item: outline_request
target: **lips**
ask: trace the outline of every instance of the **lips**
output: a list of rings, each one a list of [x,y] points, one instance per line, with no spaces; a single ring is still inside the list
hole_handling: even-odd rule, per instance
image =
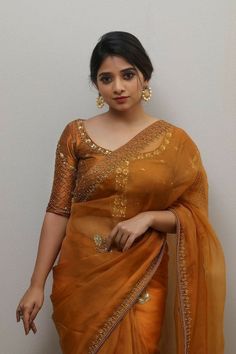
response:
[[[120,100],[128,98],[130,96],[121,96],[113,98],[116,100]]]

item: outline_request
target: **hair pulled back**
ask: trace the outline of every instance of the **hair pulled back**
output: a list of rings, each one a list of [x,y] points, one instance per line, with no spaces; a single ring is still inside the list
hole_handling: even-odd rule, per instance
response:
[[[96,85],[97,81],[97,73],[103,61],[109,56],[118,56],[122,57],[133,66],[137,67],[143,75],[144,79],[148,81],[151,77],[153,71],[153,67],[150,59],[144,48],[138,38],[130,33],[121,31],[113,31],[105,34],[101,37],[93,50],[90,61],[90,78],[92,82]]]

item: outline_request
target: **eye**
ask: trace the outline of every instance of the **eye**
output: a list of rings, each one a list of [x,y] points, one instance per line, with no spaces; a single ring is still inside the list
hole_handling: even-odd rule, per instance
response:
[[[123,77],[125,78],[123,79],[130,80],[135,76],[135,73],[132,71],[131,71],[124,73]]]
[[[111,82],[111,77],[109,76],[102,76],[100,79],[101,82],[105,84],[107,84]]]

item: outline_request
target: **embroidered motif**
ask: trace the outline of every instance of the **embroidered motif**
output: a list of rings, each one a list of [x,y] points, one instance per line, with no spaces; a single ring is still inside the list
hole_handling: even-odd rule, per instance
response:
[[[140,296],[138,298],[138,303],[143,304],[144,304],[149,301],[150,301],[151,297],[149,293],[148,293],[146,289],[140,294]]]
[[[166,239],[162,246],[162,248],[158,256],[156,256],[152,262],[144,275],[142,279],[139,280],[131,291],[124,299],[117,309],[107,320],[103,327],[99,329],[97,334],[94,340],[89,347],[88,354],[96,354],[99,350],[107,338],[111,333],[115,327],[136,301],[139,295],[145,288],[156,271],[161,261],[165,250],[166,244]]]
[[[126,187],[128,182],[129,166],[129,162],[127,159],[124,164],[116,169],[116,178],[115,176],[116,184],[116,189],[117,193],[114,200],[113,205],[112,212],[112,216],[117,217],[125,217],[126,215],[127,202],[126,191]]]
[[[166,146],[170,143],[170,140],[168,140],[172,137],[172,133],[171,131],[167,131],[165,134],[165,138],[163,140],[162,144],[157,148],[152,151],[148,152],[141,153],[136,156],[135,156],[130,160],[143,159],[148,158],[152,158],[159,155],[162,152],[166,150]]]
[[[108,252],[108,247],[106,238],[105,238],[102,236],[98,234],[97,234],[93,236],[94,244],[95,242],[97,252],[104,253]],[[112,252],[112,250],[109,251]]]

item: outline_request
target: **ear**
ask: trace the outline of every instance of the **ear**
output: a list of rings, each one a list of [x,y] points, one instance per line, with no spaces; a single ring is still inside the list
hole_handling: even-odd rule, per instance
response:
[[[143,89],[147,88],[148,86],[149,88],[149,80],[144,80],[143,83]]]

